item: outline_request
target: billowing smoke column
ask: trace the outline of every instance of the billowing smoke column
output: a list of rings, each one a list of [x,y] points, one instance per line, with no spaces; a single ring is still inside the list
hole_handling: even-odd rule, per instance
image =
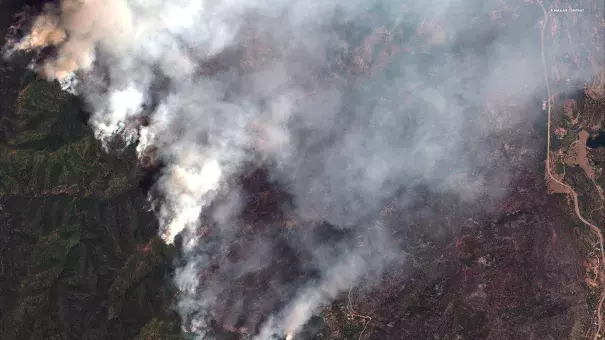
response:
[[[534,37],[525,32],[538,32],[536,21],[522,26],[510,44],[494,41],[490,31],[477,31],[490,8],[487,1],[419,1],[403,4],[398,1],[325,0],[321,1],[270,0],[64,0],[58,5],[50,5],[32,21],[30,33],[5,51],[55,49],[36,65],[41,74],[84,97],[94,114],[90,121],[98,138],[108,143],[116,137],[136,144],[140,158],[152,156],[166,165],[149,199],[159,202],[160,236],[169,243],[182,234],[183,262],[174,278],[181,292],[179,307],[186,329],[203,336],[209,331],[209,320],[219,318],[226,324],[243,324],[259,339],[282,336],[294,337],[319,306],[332,300],[371,273],[378,275],[383,269],[404,261],[401,250],[381,225],[380,208],[395,199],[403,210],[415,200],[413,188],[423,186],[435,193],[449,193],[486,208],[504,191],[514,164],[524,164],[521,149],[512,162],[502,156],[501,145],[488,138],[527,120],[504,109],[508,97],[524,104],[541,88],[541,70]],[[340,237],[306,236],[303,226],[294,228],[295,238],[276,240],[269,231],[242,235],[245,222],[237,217],[244,203],[235,178],[251,164],[269,169],[269,177],[286,187],[293,200],[281,213],[308,223],[313,231],[333,225]],[[290,278],[263,283],[275,298],[252,302],[264,306],[254,310],[246,309],[255,294],[237,291],[235,282],[249,273],[266,272],[277,277],[281,274],[276,258],[286,253],[301,271]],[[220,252],[230,243],[245,248],[244,255],[235,260]],[[201,218],[216,225],[211,238],[200,236]],[[234,299],[227,311],[217,311],[227,299]],[[144,116],[149,124],[135,125],[133,121]],[[485,111],[482,106],[487,102],[495,109]]]

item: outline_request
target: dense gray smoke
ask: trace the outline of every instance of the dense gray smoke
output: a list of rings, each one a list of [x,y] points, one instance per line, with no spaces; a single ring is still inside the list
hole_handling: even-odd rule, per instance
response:
[[[151,157],[166,165],[149,199],[157,203],[162,238],[171,244],[180,233],[184,260],[174,277],[181,292],[178,307],[187,330],[206,337],[212,319],[263,340],[275,335],[294,337],[317,309],[368,276],[405,261],[404,252],[380,225],[382,207],[396,199],[400,211],[415,200],[414,188],[421,186],[433,193],[453,195],[479,209],[490,209],[506,190],[510,175],[530,156],[521,144],[511,151],[494,137],[537,118],[523,116],[512,106],[532,103],[543,90],[542,66],[539,57],[539,25],[535,14],[523,14],[518,28],[500,36],[488,19],[493,1],[426,0],[422,1],[328,0],[321,1],[271,0],[63,0],[59,6],[49,6],[33,22],[30,34],[8,47],[7,52],[54,47],[56,52],[37,65],[40,72],[85,98],[94,114],[90,121],[98,138],[108,143],[117,137],[136,144],[140,158]],[[304,221],[291,229],[292,239],[278,238],[269,230],[285,228],[274,221],[264,230],[246,234],[246,222],[239,215],[248,199],[235,178],[251,166],[267,168],[269,178],[285,187],[291,200],[280,209],[283,218]],[[274,279],[251,283],[264,286],[263,297],[238,290],[239,279],[261,271]],[[334,227],[336,238],[305,234],[305,225],[315,232],[327,224]],[[277,261],[284,255],[300,272],[291,273]],[[229,244],[240,248],[236,258],[222,252]],[[205,224],[214,224],[211,237],[204,236]],[[148,124],[135,123],[144,116]]]

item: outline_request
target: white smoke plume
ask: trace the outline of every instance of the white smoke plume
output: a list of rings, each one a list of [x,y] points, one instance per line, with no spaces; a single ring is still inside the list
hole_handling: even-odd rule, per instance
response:
[[[328,303],[372,272],[378,273],[403,254],[387,232],[372,227],[384,203],[397,196],[400,210],[414,200],[413,187],[425,186],[435,193],[452,193],[466,201],[486,208],[503,193],[513,170],[534,155],[523,152],[523,145],[510,157],[503,154],[502,145],[489,139],[528,121],[528,117],[518,116],[505,97],[527,105],[542,88],[541,66],[534,41],[520,34],[509,42],[490,39],[489,33],[476,30],[474,18],[485,18],[490,2],[416,1],[402,5],[397,1],[326,0],[320,1],[275,0],[62,0],[59,5],[49,5],[32,23],[30,33],[6,49],[9,54],[21,50],[56,49],[39,63],[38,71],[51,80],[57,80],[85,99],[93,114],[90,121],[98,138],[107,143],[117,137],[136,144],[140,158],[151,156],[166,164],[150,198],[159,201],[160,236],[169,244],[182,234],[185,264],[177,270],[175,281],[182,292],[179,307],[185,328],[201,335],[210,334],[208,320],[221,317],[222,322],[234,326],[244,318],[247,330],[261,340],[276,335],[293,337],[322,304]],[[270,169],[270,178],[284,185],[292,195],[291,207],[282,212],[317,226],[325,221],[352,235],[333,241],[304,236],[304,230],[296,230],[295,241],[274,240],[269,232],[242,235],[246,223],[236,217],[245,203],[238,193],[235,179],[250,163]],[[267,314],[257,315],[243,306],[255,296],[237,291],[236,281],[248,274],[263,271],[279,273],[277,258],[283,255],[281,242],[288,243],[288,252],[306,270],[316,273],[313,279],[262,283],[276,300],[256,301]],[[220,225],[212,239],[200,236],[201,215],[211,214],[213,223]],[[233,261],[220,252],[232,243],[246,249],[245,256]],[[360,15],[380,5],[379,18],[358,19]],[[216,310],[232,292],[235,299],[227,312]],[[350,25],[365,34],[365,38],[346,37]],[[374,56],[376,43],[395,46]],[[200,272],[218,270],[216,277],[202,280]],[[397,44],[398,38],[414,48],[413,54]],[[539,32],[536,20],[522,29]],[[149,124],[135,124],[143,116]],[[492,110],[481,109],[486,102]]]

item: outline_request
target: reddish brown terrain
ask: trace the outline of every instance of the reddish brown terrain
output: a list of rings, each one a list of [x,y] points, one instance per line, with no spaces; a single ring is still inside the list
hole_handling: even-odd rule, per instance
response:
[[[380,339],[500,340],[515,339],[598,339],[605,336],[601,307],[605,293],[605,265],[601,233],[604,226],[605,148],[597,145],[605,125],[605,76],[603,60],[603,4],[592,0],[581,4],[590,14],[561,16],[547,10],[571,6],[563,2],[505,1],[482,20],[492,22],[499,31],[510,29],[512,18],[525,15],[545,22],[534,52],[543,54],[544,95],[528,104],[510,101],[517,93],[502,93],[485,102],[485,111],[494,125],[515,115],[540,117],[531,123],[525,121],[500,131],[484,142],[503,146],[487,156],[503,167],[511,165],[511,179],[503,195],[486,210],[458,197],[438,194],[422,186],[410,188],[418,198],[411,206],[396,199],[382,207],[383,228],[402,249],[400,262],[379,275],[368,275],[311,319],[301,334],[301,339],[363,340]],[[169,247],[156,236],[158,226],[144,199],[162,166],[153,156],[138,163],[132,147],[116,155],[103,153],[88,128],[78,100],[25,70],[25,63],[0,63],[0,339],[188,339],[173,308],[178,296],[170,280],[181,256],[179,240]],[[292,246],[297,240],[349,237],[344,231],[285,214],[281,208],[293,200],[285,188],[271,180],[264,169],[251,169],[236,180],[247,193],[235,242],[217,248],[207,268],[199,273],[200,284],[220,282],[220,264],[244,260],[258,238],[271,238],[278,246],[279,256],[268,259],[265,268],[238,277],[223,293],[211,324],[216,339],[249,339],[270,313],[281,306],[292,292],[275,295],[269,284],[285,285],[318,275],[304,266],[307,253]],[[417,56],[432,48],[438,48],[448,37],[441,24],[428,17],[415,19],[416,26],[393,23],[374,26],[353,42],[342,40],[331,60],[333,67],[320,82],[342,84],[353,75],[358,83],[370,82],[387,69],[391,59],[404,55]],[[215,76],[237,59],[239,71],[250,72],[280,53],[250,29],[245,46],[208,61],[201,70],[204,76]],[[594,73],[594,82],[573,85],[564,80],[579,71]],[[199,236],[211,243],[218,227],[204,219],[198,230]],[[251,149],[263,148],[267,127],[260,121],[249,129],[259,136]],[[413,95],[418,87],[412,82],[399,89],[404,97]],[[310,84],[304,96],[314,96],[317,90]],[[236,307],[245,310],[245,317],[234,317]],[[544,99],[547,108],[536,116]],[[146,124],[145,117],[132,124]],[[360,240],[354,247],[368,247]]]

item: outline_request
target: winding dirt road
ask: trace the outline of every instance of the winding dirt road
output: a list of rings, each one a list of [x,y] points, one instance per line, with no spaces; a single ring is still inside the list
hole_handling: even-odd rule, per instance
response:
[[[544,34],[549,18],[548,13],[540,0],[537,2],[543,11],[544,17],[541,28],[541,54],[545,80],[547,88],[548,99],[547,112],[547,140],[546,167],[547,176],[553,181],[565,188],[566,191],[573,197],[574,209],[577,216],[584,224],[588,226],[598,239],[600,245],[602,264],[605,265],[605,256],[603,236],[600,228],[591,223],[582,216],[579,206],[578,195],[574,189],[569,185],[557,179],[552,173],[550,163],[551,117],[552,98],[548,74],[548,70],[545,57],[544,44]],[[597,308],[597,329],[592,340],[597,340],[601,332],[602,326],[602,306],[605,299],[605,289],[603,289]]]

